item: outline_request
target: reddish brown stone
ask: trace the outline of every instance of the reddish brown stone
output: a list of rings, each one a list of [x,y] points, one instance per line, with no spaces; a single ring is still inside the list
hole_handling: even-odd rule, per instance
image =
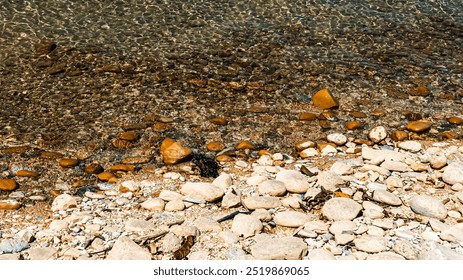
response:
[[[222,117],[213,117],[215,118],[211,118],[210,121],[214,124],[219,125],[223,125],[221,126],[227,125],[229,121],[226,119]]]
[[[192,150],[188,148],[183,146],[178,142],[173,139],[169,138],[165,138],[161,144],[160,150],[163,160],[165,164],[175,164],[183,161],[188,159],[192,154]]]
[[[99,173],[97,177],[98,177],[99,180],[103,181],[107,181],[112,178],[116,176],[113,173],[109,172],[101,172],[103,173]]]
[[[120,134],[118,138],[122,140],[130,141],[134,141],[137,140],[138,136],[136,132],[134,131],[128,131]]]
[[[390,136],[392,140],[397,141],[403,141],[408,139],[409,137],[409,135],[407,131],[395,130],[397,131],[392,132]]]
[[[352,117],[359,118],[366,118],[367,116],[368,115],[364,113],[359,111],[354,111],[350,112],[350,114]]]
[[[101,165],[97,164],[91,164],[87,166],[86,166],[84,170],[86,174],[99,174],[103,172],[104,170],[104,169]]]
[[[317,115],[313,113],[305,112],[301,113],[300,112],[299,119],[299,120],[304,121],[312,121],[317,119]]]
[[[350,121],[346,122],[346,126],[345,124],[346,129],[350,130],[354,130],[361,129],[362,127],[361,123],[357,121]]]
[[[442,137],[445,139],[456,139],[458,138],[458,134],[456,132],[452,131],[446,131],[442,133]]]
[[[220,155],[216,157],[216,160],[219,162],[230,162],[234,160],[233,158],[228,155]]]
[[[410,90],[409,93],[410,95],[415,96],[428,96],[430,94],[430,90],[427,88],[423,86],[418,86],[415,88]]]

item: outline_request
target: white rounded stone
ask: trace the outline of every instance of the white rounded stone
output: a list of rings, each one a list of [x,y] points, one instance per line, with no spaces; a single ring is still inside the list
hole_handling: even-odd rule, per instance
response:
[[[276,180],[267,180],[259,184],[258,190],[260,194],[268,194],[274,196],[283,196],[286,192],[286,187],[284,183],[280,181]]]
[[[344,135],[340,133],[334,133],[327,135],[327,140],[330,142],[334,143],[339,146],[340,146],[344,145],[347,141],[347,137]]]
[[[310,221],[309,216],[304,213],[289,210],[289,211],[280,212],[276,213],[274,217],[274,221],[277,225],[281,226],[290,227],[298,227],[304,225],[305,223]]]
[[[330,220],[352,220],[357,217],[357,216],[362,209],[361,205],[352,199],[339,197],[334,197],[336,198],[332,198],[325,203],[322,209],[322,214]]]
[[[411,209],[416,213],[425,216],[438,219],[444,219],[447,215],[447,210],[443,203],[438,199],[434,197],[426,195],[418,195],[413,197],[409,202]]]
[[[378,143],[383,140],[387,137],[387,131],[385,127],[381,126],[377,126],[370,130],[369,134],[368,135],[369,139],[375,143]]]
[[[284,183],[286,187],[287,191],[295,193],[304,193],[308,190],[309,186],[309,184],[306,176],[299,172],[294,170],[283,170],[279,172],[278,172],[275,179]]]

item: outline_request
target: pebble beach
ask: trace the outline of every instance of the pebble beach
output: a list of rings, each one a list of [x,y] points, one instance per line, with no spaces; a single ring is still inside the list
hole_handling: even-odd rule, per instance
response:
[[[459,260],[463,258],[463,82],[463,21],[461,8],[451,3],[393,3],[326,1],[238,1],[234,5],[224,1],[139,1],[134,5],[86,1],[79,3],[24,1],[19,4],[9,3],[0,7],[0,125],[0,259],[7,260],[336,260]]]

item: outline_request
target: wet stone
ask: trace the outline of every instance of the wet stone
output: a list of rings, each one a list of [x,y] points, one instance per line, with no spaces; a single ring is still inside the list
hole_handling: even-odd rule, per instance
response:
[[[103,172],[104,170],[104,168],[99,164],[97,164],[93,163],[95,164],[90,164],[85,167],[84,171],[88,174],[99,174]]]
[[[26,170],[19,170],[16,172],[16,176],[23,177],[31,177],[29,178],[38,177],[39,175],[39,173],[37,172]]]

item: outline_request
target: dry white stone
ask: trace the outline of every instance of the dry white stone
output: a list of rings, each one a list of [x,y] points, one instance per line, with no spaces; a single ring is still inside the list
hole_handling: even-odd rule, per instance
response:
[[[384,209],[380,206],[372,202],[368,201],[364,201],[362,204],[362,205],[364,209],[362,213],[363,213],[363,216],[369,218],[374,219],[383,218],[385,214],[384,211]]]
[[[125,236],[120,236],[117,240],[112,248],[108,253],[106,259],[109,260],[151,260],[151,255],[148,250],[143,248],[130,239],[129,237]]]
[[[284,198],[283,199],[282,197],[281,202],[283,206],[288,208],[297,209],[301,208],[301,206],[300,206],[303,202],[301,198],[297,196],[289,196]]]
[[[400,142],[398,145],[399,148],[412,152],[419,152],[422,148],[422,144],[416,141],[402,141],[404,142]]]
[[[381,126],[377,126],[370,130],[369,134],[368,135],[369,139],[375,143],[378,143],[383,140],[387,137],[387,131],[385,127]]]
[[[258,240],[255,244],[251,246],[251,253],[254,258],[260,260],[300,260],[307,255],[308,247],[306,243],[300,238],[292,237],[283,237],[281,238],[266,238],[262,240]]]
[[[340,133],[334,133],[327,135],[327,140],[330,142],[334,143],[339,146],[340,146],[344,145],[347,141],[347,137],[344,135]]]
[[[239,196],[232,193],[232,192],[228,192],[222,199],[221,207],[226,208],[226,209],[236,207],[241,204],[241,200]]]
[[[393,206],[398,206],[402,205],[402,203],[401,199],[392,193],[389,192],[385,190],[378,189],[373,192],[373,200],[387,204]]]
[[[336,234],[334,238],[337,245],[343,245],[347,244],[351,242],[355,239],[355,235],[353,234]]]
[[[256,235],[257,234],[262,231],[263,226],[262,222],[257,218],[253,216],[249,215],[241,214],[239,214],[234,217],[232,224],[231,230],[239,236],[243,236],[245,238]]]
[[[385,161],[381,163],[380,167],[384,168],[390,171],[404,172],[409,171],[411,170],[407,163],[390,160],[385,160]]]
[[[346,162],[341,161],[337,161],[330,167],[330,171],[331,171],[339,175],[346,175],[351,174],[353,173],[353,169],[351,165],[344,163]]]
[[[193,225],[197,227],[202,233],[205,232],[218,232],[222,231],[222,227],[221,227],[220,223],[213,219],[209,217],[205,217],[199,216],[201,217],[198,217],[194,220]]]
[[[223,230],[225,231],[221,231],[218,235],[222,240],[225,244],[234,244],[238,242],[239,240],[239,236],[235,233],[229,230]]]
[[[325,203],[322,209],[322,214],[330,220],[352,220],[357,217],[362,208],[360,204],[353,200],[348,198],[338,197],[334,197],[336,198],[332,198]]]
[[[432,155],[429,160],[429,164],[430,163],[432,168],[435,169],[440,169],[447,165],[447,157],[444,155],[446,154],[439,154],[435,155]]]
[[[287,191],[295,193],[304,193],[308,190],[309,186],[309,184],[306,176],[299,172],[295,170],[283,170],[279,172],[278,172],[275,179],[284,183],[286,187]]]
[[[419,256],[419,249],[410,242],[410,240],[401,239],[397,239],[394,244],[392,248],[393,251],[398,254],[404,257],[405,259],[410,260],[417,260]]]
[[[145,232],[150,231],[155,229],[155,224],[149,221],[142,219],[129,218],[125,224],[125,231],[130,232]]]
[[[176,200],[172,200],[166,203],[164,209],[165,207],[165,211],[175,212],[176,211],[183,211],[185,208],[185,203],[180,199],[174,199]]]
[[[310,231],[312,231],[319,234],[323,234],[328,232],[329,226],[328,224],[320,220],[313,220],[315,221],[310,221],[304,224],[304,229]]]
[[[260,184],[268,179],[266,176],[258,175],[254,176],[249,177],[246,181],[246,184],[250,186],[256,186],[260,185]]]
[[[216,177],[212,183],[212,184],[218,187],[224,191],[226,191],[233,183],[232,177],[230,174],[226,173],[221,173],[217,178]]]
[[[311,260],[336,260],[336,259],[333,253],[323,248],[319,248],[319,249],[310,250],[308,257]]]
[[[323,187],[325,190],[330,191],[335,191],[337,190],[346,183],[339,174],[336,173],[331,171],[323,171],[318,174],[317,179],[317,184]]]
[[[387,249],[387,240],[382,236],[374,235],[370,235],[366,234],[368,235],[363,235],[353,240],[355,246],[358,250],[370,253],[376,253],[384,251]]]
[[[166,190],[162,190],[159,195],[159,198],[165,201],[170,201],[180,199],[182,199],[182,195],[179,193],[174,191]]]
[[[52,211],[56,211],[65,210],[77,207],[78,202],[80,198],[72,196],[68,194],[62,194],[58,196],[53,200],[52,207],[51,206]]]
[[[246,207],[246,208],[250,210],[254,210],[260,208],[265,209],[269,209],[276,208],[281,206],[281,202],[279,198],[270,196],[251,196],[242,200],[242,202]]]
[[[268,210],[264,209],[257,209],[251,213],[251,215],[259,219],[260,221],[267,222],[272,220],[272,217]]]
[[[404,260],[406,259],[402,256],[398,254],[391,252],[380,252],[380,253],[369,255],[367,256],[366,260]]]
[[[147,200],[140,204],[141,207],[147,210],[156,211],[163,211],[165,204],[164,200],[158,197],[159,198],[151,198]]]
[[[410,199],[409,204],[411,208],[415,213],[425,216],[438,219],[444,219],[447,215],[447,209],[441,201],[436,198],[426,195],[418,195]]]
[[[458,223],[445,230],[440,234],[440,238],[443,240],[451,242],[459,242],[459,243],[463,242],[463,223]]]
[[[349,234],[353,233],[356,229],[357,228],[357,224],[355,222],[348,220],[342,220],[338,221],[334,221],[329,228],[329,230],[332,234],[336,235],[341,234]]]
[[[445,167],[444,171],[442,175],[442,180],[446,183],[450,185],[453,185],[458,183],[463,184],[463,163],[459,162],[454,162]]]
[[[65,220],[54,220],[50,223],[49,228],[49,229],[54,230],[52,231],[59,232],[64,231],[68,229],[69,222]]]
[[[57,255],[57,249],[52,247],[40,247],[36,248],[32,248],[28,250],[29,258],[31,260],[51,260],[56,259]]]
[[[210,183],[200,182],[187,182],[182,186],[181,191],[182,194],[190,198],[204,200],[208,202],[212,202],[216,201],[224,196],[224,192],[221,188],[214,185]]]
[[[274,219],[274,221],[277,225],[281,226],[290,227],[297,227],[301,226],[310,221],[310,220],[309,216],[304,213],[289,210],[287,211],[279,212],[275,214]]]
[[[285,184],[281,181],[275,180],[266,180],[259,184],[258,190],[260,194],[268,194],[274,196],[283,196],[286,192],[286,188]]]
[[[314,157],[319,155],[319,152],[314,148],[308,148],[303,150],[298,154],[303,158]]]

